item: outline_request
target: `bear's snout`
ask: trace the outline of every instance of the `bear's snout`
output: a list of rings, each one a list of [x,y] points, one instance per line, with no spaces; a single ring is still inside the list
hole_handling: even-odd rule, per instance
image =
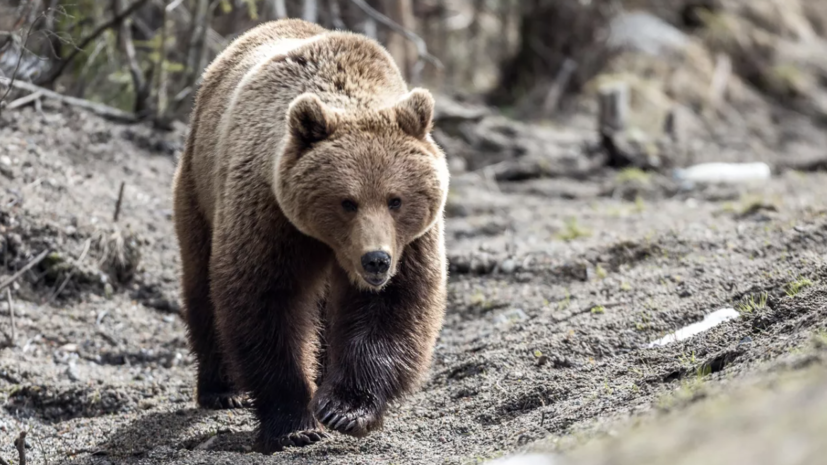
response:
[[[381,284],[390,267],[391,263],[391,256],[387,253],[383,251],[373,251],[365,254],[361,257],[361,263],[364,270],[367,274],[375,276],[382,279],[377,279]]]

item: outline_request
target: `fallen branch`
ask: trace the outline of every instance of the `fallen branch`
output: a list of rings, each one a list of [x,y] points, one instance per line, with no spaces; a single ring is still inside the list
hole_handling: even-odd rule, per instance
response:
[[[125,182],[122,181],[120,185],[118,198],[117,199],[115,210],[113,217],[113,222],[117,222],[120,214],[123,196],[125,186]]]
[[[75,47],[70,55],[65,59],[60,61],[54,70],[42,80],[38,80],[38,84],[50,86],[58,79],[69,64],[93,41],[107,30],[115,26],[117,26],[141,7],[149,0],[135,0],[130,6],[107,21],[95,28],[91,33],[81,40],[77,47]]]
[[[9,110],[13,110],[24,106],[37,100],[42,97],[43,93],[39,91],[30,94],[26,96],[20,98],[13,101],[5,108]]]
[[[420,60],[428,61],[439,69],[443,69],[444,66],[439,59],[428,52],[426,43],[422,38],[415,33],[403,27],[392,20],[372,7],[364,0],[350,0],[359,8],[372,18],[382,23],[397,33],[404,36],[416,46]]]
[[[136,115],[105,105],[74,97],[63,95],[54,91],[49,90],[27,82],[18,81],[14,81],[8,78],[0,77],[0,85],[3,85],[31,92],[40,92],[43,97],[50,98],[72,106],[85,109],[105,118],[123,122],[136,122],[138,119]]]
[[[21,269],[19,270],[12,276],[1,283],[0,284],[0,290],[4,289],[15,281],[26,272],[38,264],[49,254],[50,250],[46,249]]]
[[[40,20],[43,16],[42,15],[33,21],[28,30],[26,36],[21,45],[19,55],[18,55],[14,70],[12,71],[11,78],[11,83],[14,83],[23,58],[27,50],[26,46],[31,35],[31,33],[34,27]],[[3,103],[11,91],[11,84],[6,91],[0,99],[0,112],[1,114],[4,107]]]

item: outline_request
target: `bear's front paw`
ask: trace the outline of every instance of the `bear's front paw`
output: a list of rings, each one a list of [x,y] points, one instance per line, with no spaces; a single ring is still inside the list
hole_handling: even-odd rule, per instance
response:
[[[363,437],[382,425],[382,413],[380,408],[375,407],[374,397],[370,395],[348,397],[362,398],[355,402],[349,402],[340,397],[331,394],[319,392],[313,402],[313,411],[318,421],[331,430],[357,437]]]
[[[226,393],[210,393],[200,394],[198,397],[198,405],[206,409],[220,410],[225,409],[233,409],[248,408],[252,406],[251,401],[247,395],[235,392],[230,392]]]
[[[286,447],[301,447],[313,444],[329,437],[328,434],[318,429],[311,429],[307,430],[293,432],[287,435],[277,437],[269,438],[260,433],[256,446],[256,450],[265,454],[282,451]]]

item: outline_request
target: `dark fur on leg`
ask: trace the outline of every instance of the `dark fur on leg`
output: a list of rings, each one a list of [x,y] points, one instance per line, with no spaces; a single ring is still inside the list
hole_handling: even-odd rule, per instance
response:
[[[215,409],[240,408],[246,406],[244,396],[234,387],[226,369],[216,333],[214,308],[210,298],[209,269],[212,230],[195,202],[192,186],[188,176],[182,176],[174,191],[174,201],[176,205],[175,224],[179,241],[183,269],[182,278],[182,294],[190,346],[196,357],[198,370],[196,396],[198,405],[204,408]],[[181,170],[188,170],[189,166],[184,165]]]
[[[317,419],[328,428],[346,434],[361,437],[382,426],[382,420],[388,403],[414,389],[429,365],[432,351],[444,314],[444,263],[437,252],[441,232],[438,226],[408,246],[398,272],[389,285],[379,292],[360,290],[352,285],[343,271],[336,269],[332,272],[330,303],[328,314],[330,320],[328,364],[328,371],[311,404]]]
[[[260,203],[241,197],[224,201],[251,202],[263,210],[249,215],[228,216],[227,221],[234,221],[235,228],[223,228],[216,236],[211,274],[212,296],[216,309],[218,333],[238,383],[250,394],[255,411],[260,422],[257,446],[260,451],[269,452],[280,450],[287,445],[300,446],[320,440],[323,436],[308,406],[314,391],[317,303],[324,286],[324,263],[329,260],[329,249],[296,231],[286,220],[260,221],[259,218],[278,218],[271,210],[276,208],[274,199]],[[279,237],[280,241],[263,241],[259,238]],[[254,210],[248,204],[246,210]]]

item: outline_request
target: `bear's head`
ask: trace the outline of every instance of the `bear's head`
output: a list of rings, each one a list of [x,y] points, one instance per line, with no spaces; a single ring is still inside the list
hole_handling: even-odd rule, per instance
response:
[[[442,214],[447,196],[449,177],[445,155],[430,137],[434,107],[432,95],[424,89],[414,89],[395,103],[383,109],[346,112],[328,106],[314,94],[302,94],[291,103],[286,116],[287,132],[284,145],[275,168],[275,192],[282,210],[290,221],[302,232],[323,242],[332,248],[340,265],[354,284],[364,289],[379,290],[392,279],[406,246],[432,228]]]

